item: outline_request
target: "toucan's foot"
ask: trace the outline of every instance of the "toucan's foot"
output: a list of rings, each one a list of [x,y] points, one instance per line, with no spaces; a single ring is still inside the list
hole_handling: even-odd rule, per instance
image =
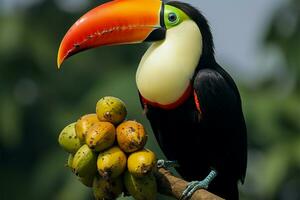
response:
[[[182,194],[181,198],[179,199],[182,200],[186,200],[190,198],[193,194],[195,192],[199,189],[207,189],[209,184],[208,182],[204,181],[193,181],[189,183],[186,188]]]
[[[212,170],[209,174],[204,180],[200,181],[193,181],[188,184],[186,188],[183,192],[181,197],[180,200],[186,200],[190,198],[193,194],[195,192],[199,189],[208,189],[208,187],[212,180],[217,176],[217,172],[214,170]]]
[[[158,160],[157,162],[157,166],[158,168],[162,168],[169,169],[173,167],[178,167],[179,165],[177,161],[170,161],[162,160]]]

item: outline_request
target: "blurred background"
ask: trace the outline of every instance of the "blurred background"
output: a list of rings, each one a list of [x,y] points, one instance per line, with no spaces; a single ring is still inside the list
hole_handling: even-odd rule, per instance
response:
[[[102,96],[113,95],[124,100],[128,107],[130,119],[135,119],[144,123],[151,135],[148,146],[162,156],[146,119],[142,114],[135,84],[135,71],[140,59],[147,47],[145,44],[128,46],[106,47],[87,52],[70,59],[59,72],[56,68],[56,56],[59,44],[67,30],[83,13],[105,1],[79,0],[0,0],[0,200],[36,199],[75,200],[92,199],[92,191],[79,183],[69,170],[63,166],[68,156],[58,145],[57,139],[60,132],[66,125],[77,120],[82,115],[94,112],[97,100]],[[243,106],[249,132],[249,160],[246,182],[241,188],[241,199],[280,199],[289,200],[300,199],[300,22],[300,0],[263,0],[241,1],[229,0],[225,1],[191,0],[186,1],[199,8],[210,21],[216,44],[216,55],[219,62],[236,79],[243,101]]]

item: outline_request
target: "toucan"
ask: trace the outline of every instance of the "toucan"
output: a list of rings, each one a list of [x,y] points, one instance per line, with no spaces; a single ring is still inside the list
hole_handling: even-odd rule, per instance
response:
[[[140,61],[136,74],[136,83],[142,106],[151,125],[157,140],[168,160],[175,161],[180,165],[176,169],[182,177],[190,182],[182,195],[182,199],[188,199],[198,188],[203,188],[226,199],[239,199],[238,186],[239,182],[244,183],[247,163],[247,131],[242,108],[241,98],[237,87],[233,79],[217,62],[214,55],[214,46],[212,34],[207,20],[201,12],[189,4],[176,1],[164,2],[160,0],[113,0],[96,7],[81,17],[69,30],[64,37],[60,45],[57,62],[59,68],[68,57],[85,50],[106,45],[131,44],[145,42],[152,43]],[[166,166],[168,162],[159,162]]]

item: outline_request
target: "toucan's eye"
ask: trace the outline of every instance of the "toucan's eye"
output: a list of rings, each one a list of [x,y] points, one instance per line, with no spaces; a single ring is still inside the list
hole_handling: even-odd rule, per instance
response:
[[[168,19],[171,23],[175,23],[174,24],[178,22],[179,19],[178,18],[176,14],[172,12],[170,14],[169,12]]]
[[[185,14],[185,13],[178,8],[166,4],[164,8],[163,10],[162,8],[163,14],[164,19],[163,17],[165,27],[168,29],[174,27],[178,25],[185,20],[190,18]]]

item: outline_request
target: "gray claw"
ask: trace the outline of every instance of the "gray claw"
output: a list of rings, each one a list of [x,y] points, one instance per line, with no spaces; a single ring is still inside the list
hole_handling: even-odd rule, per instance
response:
[[[182,194],[181,198],[179,199],[184,200],[186,200],[190,198],[193,194],[194,193],[199,189],[207,189],[208,187],[208,183],[204,181],[193,181],[188,184],[186,188]]]
[[[172,161],[158,160],[157,163],[157,167],[159,168],[163,168],[168,169],[174,167],[178,167],[179,165],[177,161]]]
[[[208,187],[211,182],[217,175],[217,171],[213,170],[211,170],[211,171],[207,177],[204,180],[200,181],[193,181],[188,184],[186,188],[183,192],[181,198],[180,196],[180,200],[186,200],[190,198],[193,194],[195,192],[199,189],[208,189]]]

